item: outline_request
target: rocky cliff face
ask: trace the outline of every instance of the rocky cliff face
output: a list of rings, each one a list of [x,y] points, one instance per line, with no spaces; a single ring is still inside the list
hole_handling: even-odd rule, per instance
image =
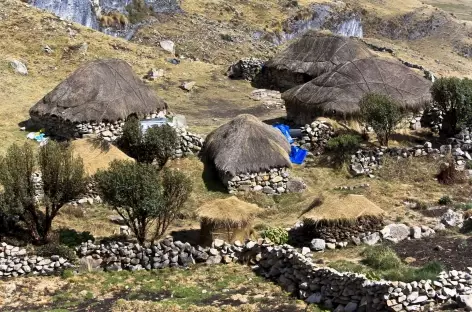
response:
[[[108,34],[116,36],[129,37],[130,30],[133,34],[135,30],[133,26],[128,27],[129,31],[115,31],[109,28],[100,28],[99,17],[103,14],[116,11],[126,15],[127,13],[126,6],[132,4],[134,0],[30,0],[30,4],[38,8],[49,11],[64,19],[79,23],[85,26],[92,28],[96,30],[100,30]],[[145,3],[156,13],[178,13],[182,11],[177,0],[145,0]]]
[[[32,0],[31,4],[36,7],[49,11],[65,19],[79,23],[83,25],[94,29],[98,29],[99,25],[97,17],[90,0]]]

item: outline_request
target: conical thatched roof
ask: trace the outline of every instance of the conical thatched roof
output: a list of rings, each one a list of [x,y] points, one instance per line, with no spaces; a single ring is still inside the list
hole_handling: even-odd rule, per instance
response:
[[[333,195],[324,197],[321,204],[315,207],[305,214],[302,217],[310,222],[329,221],[335,221],[356,220],[362,217],[380,217],[385,213],[382,209],[362,195],[349,194],[347,195]],[[309,204],[310,200],[304,202],[305,205]]]
[[[126,61],[115,59],[103,59],[89,62],[79,68],[30,109],[30,114],[35,116],[52,115],[71,122],[109,121],[124,120],[131,114],[135,114],[139,117],[162,110],[167,108],[167,104],[161,99],[135,75],[130,65]]]
[[[365,44],[356,39],[347,37],[339,36],[312,31],[308,31],[298,40],[290,45],[283,51],[279,53],[266,63],[263,70],[263,79],[267,80],[266,84],[270,84],[272,88],[278,89],[284,91],[295,86],[308,81],[330,71],[340,64],[350,61],[366,58],[373,56]]]
[[[264,123],[252,115],[243,114],[238,116],[231,121],[221,126],[208,135],[204,144],[203,155],[204,159],[209,162],[213,162],[217,170],[223,173],[228,173],[234,176],[243,173],[250,173],[266,171],[272,168],[291,167],[291,163],[289,158],[290,146],[287,140],[279,130]]]
[[[312,120],[317,116],[328,115],[340,115],[344,116],[355,115],[359,112],[359,102],[364,95],[369,92],[376,92],[386,94],[397,100],[402,107],[409,110],[418,110],[431,100],[430,92],[431,82],[399,62],[375,58],[352,61],[338,66],[330,72],[316,78],[309,82],[284,92],[282,96],[285,101],[288,117],[296,122],[305,123]]]
[[[196,212],[199,219],[203,222],[217,225],[241,227],[252,221],[256,214],[260,213],[263,210],[256,205],[248,203],[241,200],[234,196],[223,199],[217,199],[207,203],[198,208]]]

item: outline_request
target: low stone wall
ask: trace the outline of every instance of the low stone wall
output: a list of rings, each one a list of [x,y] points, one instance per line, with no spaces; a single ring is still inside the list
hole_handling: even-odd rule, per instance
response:
[[[50,257],[30,256],[27,253],[26,249],[21,248],[9,245],[3,242],[0,245],[0,278],[15,277],[26,274],[39,275],[47,275],[72,267],[72,265],[67,259],[54,255]]]
[[[392,148],[382,147],[371,149],[362,149],[351,156],[350,165],[350,170],[353,175],[369,175],[381,167],[385,156],[394,157],[398,159],[412,157],[435,156],[445,157],[447,155],[452,155],[454,158],[456,167],[458,170],[462,170],[466,169],[466,162],[472,160],[472,156],[468,153],[472,151],[471,129],[465,129],[453,138],[447,139],[451,144],[442,145],[438,148],[433,148],[432,143],[428,142],[424,144],[409,148],[402,148],[398,147]]]
[[[250,81],[253,81],[258,74],[260,73],[265,62],[262,60],[254,58],[246,58],[240,60],[236,63],[230,66],[227,74],[230,78],[235,79],[242,79]]]
[[[305,126],[300,128],[302,132],[302,137],[295,142],[302,148],[311,151],[317,155],[319,155],[323,152],[326,145],[329,139],[335,135],[334,129],[328,122],[320,121],[315,121],[310,124],[306,124]]]
[[[312,251],[323,251],[326,249],[335,249],[344,248],[350,245],[359,245],[363,244],[370,245],[374,245],[383,241],[397,243],[404,240],[413,239],[419,239],[432,236],[436,231],[427,226],[408,226],[404,224],[390,224],[385,226],[380,222],[373,222],[360,222],[349,224],[334,224],[330,226],[319,226],[308,224],[299,223],[289,231],[290,243],[295,246],[301,247],[305,246],[307,242],[310,242],[310,247]]]
[[[204,138],[197,134],[189,132],[181,128],[176,129],[178,135],[180,139],[179,145],[177,147],[175,151],[174,157],[179,158],[192,155],[198,155],[201,150],[203,146],[204,142]]]
[[[115,243],[100,244],[84,243],[78,249],[78,254],[82,256],[82,260],[98,268],[108,271],[153,269],[169,267],[185,267],[198,263],[214,264],[235,262],[251,264],[256,271],[280,285],[286,290],[311,303],[322,303],[325,307],[339,311],[418,311],[461,295],[472,295],[472,277],[469,273],[453,271],[441,273],[436,281],[424,281],[407,283],[386,281],[370,281],[364,275],[352,273],[342,273],[330,268],[317,266],[313,261],[309,248],[303,248],[301,252],[289,245],[275,246],[268,240],[249,241],[245,243],[237,242],[231,245],[217,239],[209,248],[196,247],[168,238],[156,245],[143,247],[136,244],[115,242]]]
[[[234,194],[234,193],[251,191],[262,192],[269,195],[287,193],[287,183],[289,180],[289,172],[287,168],[272,168],[269,172],[249,173],[240,174],[236,176],[223,176],[222,179],[223,183],[227,186],[229,193]]]

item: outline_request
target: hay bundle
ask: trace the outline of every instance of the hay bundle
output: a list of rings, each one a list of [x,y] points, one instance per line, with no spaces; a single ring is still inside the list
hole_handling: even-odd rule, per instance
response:
[[[125,120],[129,116],[134,114],[141,118],[146,115],[167,109],[167,104],[161,99],[135,75],[130,65],[126,61],[115,59],[103,59],[89,62],[79,68],[30,109],[31,117],[54,116],[61,120],[75,123]]]
[[[215,130],[207,136],[202,153],[204,160],[214,164],[216,168],[221,174],[234,176],[244,173],[254,173],[267,171],[273,168],[291,167],[291,163],[289,158],[290,146],[286,138],[282,135],[280,131],[270,126],[265,124],[255,117],[251,115],[244,114],[239,116]]]
[[[303,215],[304,229],[304,234],[310,238],[315,238],[319,237],[324,239],[347,240],[362,233],[379,230],[383,224],[383,217],[384,211],[362,195],[347,194],[349,195],[331,196],[325,196],[322,203],[318,205]]]
[[[239,200],[237,197],[233,196],[225,199],[218,199],[207,203],[198,208],[196,213],[201,223],[201,243],[207,245],[217,238],[223,239],[227,242],[233,242],[237,240],[243,241],[251,236],[252,232],[252,223],[256,215],[263,210],[256,205]]]
[[[319,116],[337,116],[348,117],[355,116],[360,112],[359,102],[366,93],[373,92],[385,94],[396,100],[403,109],[414,111],[421,109],[431,100],[430,89],[432,83],[399,62],[372,57],[372,58],[350,61],[338,66],[331,71],[314,79],[309,82],[293,88],[283,93],[282,97],[285,101],[288,118],[298,123],[307,123]]]

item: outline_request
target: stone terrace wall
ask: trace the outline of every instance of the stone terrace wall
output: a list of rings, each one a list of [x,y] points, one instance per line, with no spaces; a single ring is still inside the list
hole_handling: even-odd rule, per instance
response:
[[[245,192],[250,191],[262,192],[269,195],[276,194],[281,194],[287,192],[287,183],[289,180],[289,173],[287,168],[272,168],[269,172],[249,173],[240,174],[236,176],[223,176],[222,179],[223,183],[228,187],[229,193]]]
[[[26,249],[21,248],[9,245],[3,242],[0,245],[0,278],[15,277],[26,274],[41,275],[46,275],[72,267],[72,265],[68,260],[58,256],[44,257],[27,255]]]
[[[300,128],[302,132],[302,138],[295,140],[298,145],[302,148],[311,151],[317,155],[319,155],[323,152],[326,145],[329,139],[335,135],[334,129],[328,122],[320,121],[315,121],[310,124],[305,125],[305,126]]]
[[[281,285],[286,290],[311,303],[323,303],[327,308],[343,307],[338,311],[418,311],[428,305],[450,299],[455,299],[456,295],[467,295],[472,293],[472,277],[469,273],[453,271],[442,273],[436,281],[425,281],[408,283],[384,281],[370,281],[364,275],[351,273],[340,273],[333,269],[318,266],[312,262],[309,248],[303,248],[301,253],[289,245],[275,246],[267,240],[249,241],[244,244],[237,242],[231,245],[216,239],[212,246],[207,248],[197,247],[168,238],[154,246],[144,247],[130,243],[114,243],[100,244],[84,243],[78,249],[78,254],[98,268],[102,268],[108,271],[154,269],[168,267],[185,267],[198,263],[212,264],[238,262],[251,264],[259,273]]]

